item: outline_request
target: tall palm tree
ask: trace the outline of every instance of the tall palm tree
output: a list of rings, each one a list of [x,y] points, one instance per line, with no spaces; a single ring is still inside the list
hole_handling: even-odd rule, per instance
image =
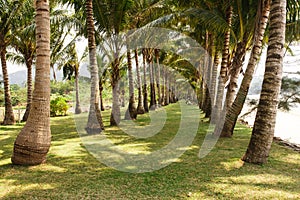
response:
[[[22,5],[22,1],[15,2],[8,0],[4,0],[0,2],[0,18],[1,16],[0,25],[0,54],[2,71],[4,83],[5,108],[5,113],[4,120],[2,124],[5,125],[10,125],[15,123],[15,119],[14,117],[11,99],[9,81],[8,75],[6,58],[7,48],[11,41],[11,27],[12,23],[18,15],[17,13],[18,13]]]
[[[14,144],[13,154],[11,159],[13,164],[28,165],[36,165],[45,162],[47,153],[50,147],[51,138],[50,123],[50,22],[49,1],[37,0],[35,2],[36,15],[35,19],[36,25],[36,72],[35,85],[33,93],[32,106],[29,116],[25,125],[17,137]]]
[[[246,152],[242,159],[246,162],[258,164],[265,163],[267,160],[273,139],[275,126],[279,94],[281,85],[284,50],[285,39],[286,19],[286,8],[287,0],[271,0],[270,19],[270,34],[268,44],[266,65],[264,77],[260,99],[255,120],[250,142]]]
[[[30,1],[25,1],[22,7],[22,12],[24,17],[19,21],[17,27],[15,23],[12,26],[14,34],[12,37],[11,46],[13,46],[17,53],[11,53],[9,57],[13,62],[17,62],[19,64],[25,64],[27,68],[27,103],[25,113],[22,119],[23,122],[27,121],[29,114],[30,109],[32,100],[32,92],[33,88],[32,77],[32,67],[35,57],[36,44],[35,37],[35,30],[34,17],[34,13],[33,0],[28,0]]]
[[[127,53],[127,57],[128,69],[128,73],[129,91],[129,102],[127,110],[125,114],[125,119],[128,120],[132,119],[135,120],[137,116],[137,112],[135,104],[134,86],[133,79],[132,61],[131,60],[131,52],[128,48]]]
[[[88,39],[89,57],[91,73],[91,89],[90,104],[88,120],[86,127],[86,131],[89,133],[100,133],[104,128],[100,109],[99,104],[99,86],[98,88],[99,80],[98,69],[96,57],[96,47],[95,34],[93,10],[93,1],[91,0],[86,0],[85,4],[86,14],[87,27]]]
[[[111,81],[113,101],[112,106],[112,110],[110,120],[110,125],[114,126],[120,124],[120,116],[119,93],[119,82],[121,77],[120,75],[121,53],[121,46],[124,45],[119,39],[119,34],[126,28],[126,24],[128,16],[128,11],[133,5],[133,0],[122,0],[117,2],[109,0],[104,0],[102,1],[95,1],[95,7],[94,5],[95,13],[95,19],[98,30],[102,37],[106,37],[108,41],[105,42],[110,42],[111,60]]]
[[[146,70],[147,72],[146,57],[146,49],[142,49],[143,65],[143,104],[145,112],[149,112],[148,100],[147,83],[147,77]]]
[[[80,104],[79,93],[79,72],[80,64],[84,58],[86,58],[88,51],[86,48],[84,52],[79,59],[76,49],[76,47],[75,42],[72,42],[68,47],[66,50],[66,53],[64,57],[58,63],[57,69],[63,69],[63,72],[64,78],[71,79],[74,74],[75,82],[75,114],[79,114],[82,112]]]
[[[143,105],[142,96],[142,84],[140,68],[139,64],[138,55],[138,50],[136,49],[134,50],[135,58],[136,67],[137,79],[138,95],[138,99],[137,114],[144,114],[145,112]]]
[[[225,137],[231,137],[233,133],[234,128],[239,115],[242,109],[247,96],[251,81],[261,53],[263,44],[263,40],[268,21],[270,9],[270,0],[263,0],[259,2],[257,14],[256,21],[255,33],[252,50],[245,74],[238,92],[233,104],[227,112],[226,114],[225,121],[222,131],[221,135]]]

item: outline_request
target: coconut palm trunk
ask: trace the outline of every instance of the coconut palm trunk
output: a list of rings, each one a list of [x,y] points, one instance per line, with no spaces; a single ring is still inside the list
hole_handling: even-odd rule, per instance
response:
[[[229,84],[227,89],[226,98],[226,107],[227,111],[231,107],[235,97],[237,88],[238,88],[238,79],[242,69],[246,53],[246,44],[249,38],[248,39],[248,34],[246,33],[243,38],[244,38],[243,41],[239,42],[237,45],[237,47],[235,55],[233,59],[232,69],[230,71],[230,79]]]
[[[105,111],[104,103],[103,96],[103,90],[104,90],[102,81],[99,81],[99,90],[100,94],[99,92],[100,98],[100,105],[101,111]]]
[[[212,77],[210,87],[210,93],[212,105],[212,107],[213,109],[215,105],[216,95],[217,78],[218,74],[218,66],[220,62],[219,57],[219,52],[216,51],[214,57],[214,62],[212,72]]]
[[[149,112],[148,101],[147,82],[147,77],[146,70],[147,72],[146,61],[146,53],[145,49],[142,50],[143,62],[143,105],[145,112]]]
[[[29,59],[27,61],[26,59],[27,73],[27,103],[25,112],[23,116],[22,121],[23,122],[27,121],[29,114],[31,106],[32,98],[32,88],[33,90],[32,85],[32,61],[33,60]]]
[[[153,60],[151,60],[153,59],[149,60],[148,65],[149,63],[149,67],[150,83],[150,108],[151,110],[155,110],[156,108],[156,97],[155,80],[155,70],[153,66]]]
[[[76,68],[75,71],[75,95],[76,100],[75,105],[76,103],[75,108],[75,114],[80,114],[82,112],[80,104],[79,91],[79,68]]]
[[[87,18],[87,24],[88,42],[89,54],[89,58],[91,73],[91,87],[90,106],[89,111],[88,120],[85,130],[90,134],[100,133],[104,128],[101,113],[99,106],[99,89],[98,85],[99,81],[98,69],[96,57],[96,53],[95,32],[94,28],[93,11],[93,7],[92,0],[86,0],[85,5],[86,12]]]
[[[155,49],[155,53],[154,51],[155,55],[157,68],[156,71],[158,73],[154,74],[156,75],[156,80],[157,94],[158,98],[157,103],[158,101],[158,106],[161,106],[162,104],[161,91],[160,76],[160,70],[159,55],[159,50],[157,49]]]
[[[4,120],[2,124],[3,125],[11,125],[15,123],[15,119],[14,117],[12,104],[11,100],[10,89],[9,81],[7,68],[6,57],[6,48],[5,41],[1,39],[0,45],[1,44],[0,48],[2,72],[3,76],[4,86],[5,106],[5,113]],[[1,35],[0,37],[2,38]]]
[[[268,44],[266,65],[260,100],[258,105],[257,112],[250,142],[245,155],[242,159],[246,162],[250,163],[261,164],[266,162],[267,160],[273,139],[275,126],[279,95],[281,86],[284,49],[285,40],[286,18],[286,0],[271,0],[270,17],[270,23],[269,28],[270,34]]]
[[[112,92],[113,99],[112,106],[112,110],[110,118],[110,125],[113,126],[117,126],[120,122],[121,119],[120,108],[119,98],[120,94],[120,87],[119,82],[120,78],[119,59],[117,56],[112,64],[112,72],[111,76],[112,76],[111,80]]]
[[[263,39],[267,25],[269,16],[270,8],[270,0],[263,0],[262,8],[258,10],[256,31],[253,45],[250,57],[245,74],[238,92],[234,101],[230,109],[227,111],[224,124],[221,135],[225,137],[231,137],[233,133],[234,128],[239,115],[240,114],[246,99],[248,92],[253,76],[256,67],[262,50]]]
[[[50,147],[51,140],[50,121],[50,25],[49,2],[42,0],[36,0],[36,15],[35,19],[36,23],[36,41],[37,45],[36,52],[36,72],[35,85],[33,94],[32,105],[27,122],[15,140],[12,158],[12,164],[29,165],[36,165],[45,162],[47,153]]]
[[[129,101],[128,108],[125,114],[125,120],[131,120],[129,119],[135,120],[137,116],[137,112],[135,104],[134,86],[133,79],[132,63],[131,60],[131,54],[130,50],[127,50],[127,55],[128,71],[129,89]]]
[[[226,82],[226,78],[228,75],[228,59],[229,55],[230,39],[230,29],[232,25],[233,7],[231,6],[229,6],[226,12],[226,17],[227,23],[229,27],[229,29],[225,34],[224,40],[224,44],[222,54],[221,70],[220,73],[221,78],[223,78],[223,82],[225,83]]]
[[[137,114],[144,114],[145,112],[143,105],[142,96],[142,88],[141,79],[140,68],[138,58],[138,51],[136,48],[134,52],[135,56],[136,68],[137,77],[138,93],[138,99]]]

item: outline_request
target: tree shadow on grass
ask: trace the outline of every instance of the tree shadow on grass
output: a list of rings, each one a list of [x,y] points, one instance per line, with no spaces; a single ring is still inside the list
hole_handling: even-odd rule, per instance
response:
[[[96,159],[82,146],[74,127],[64,128],[62,132],[56,130],[61,128],[58,122],[53,130],[53,143],[46,163],[38,166],[25,167],[8,164],[1,165],[1,179],[0,186],[7,189],[3,193],[2,199],[126,199],[183,199],[187,198],[198,199],[268,199],[275,198],[280,199],[297,198],[300,181],[299,165],[300,161],[299,155],[292,151],[274,144],[268,163],[261,166],[257,165],[243,164],[240,160],[246,149],[250,138],[249,129],[240,126],[232,139],[220,139],[209,155],[200,160],[197,156],[205,135],[205,130],[199,130],[198,134],[193,143],[193,147],[186,151],[177,161],[162,169],[151,172],[138,174],[122,172],[109,168],[102,164]],[[12,149],[7,148],[4,159],[9,158]],[[1,143],[8,145],[13,139],[8,139]],[[71,123],[68,118],[66,124]]]

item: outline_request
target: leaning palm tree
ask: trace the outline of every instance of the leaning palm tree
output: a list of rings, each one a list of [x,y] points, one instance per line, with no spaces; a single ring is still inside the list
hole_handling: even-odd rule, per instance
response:
[[[245,74],[238,92],[233,104],[227,112],[226,114],[225,121],[222,131],[221,135],[224,137],[231,137],[237,120],[245,102],[248,92],[250,84],[252,80],[255,69],[259,60],[260,55],[262,51],[263,41],[264,36],[268,21],[270,9],[270,0],[261,0],[257,13],[254,40],[252,45],[252,49],[250,57]]]
[[[37,45],[36,54],[36,72],[35,85],[33,93],[32,106],[29,116],[25,125],[15,140],[12,158],[12,164],[29,165],[36,165],[45,162],[47,153],[50,147],[51,138],[50,123],[50,25],[49,2],[42,0],[36,0],[35,3],[36,15],[35,19],[36,25],[36,47]]]
[[[274,133],[276,118],[277,108],[279,100],[278,99],[281,85],[284,50],[285,37],[286,21],[286,0],[271,0],[270,19],[270,34],[268,44],[266,65],[264,77],[260,99],[250,142],[246,152],[242,159],[246,162],[250,163],[261,164],[266,162],[269,155],[269,152],[272,144]]]

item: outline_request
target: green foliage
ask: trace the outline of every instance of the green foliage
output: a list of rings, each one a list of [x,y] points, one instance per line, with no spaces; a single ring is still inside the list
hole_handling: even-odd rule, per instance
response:
[[[50,113],[51,117],[60,116],[65,115],[63,116],[67,115],[67,110],[69,109],[69,105],[67,103],[67,98],[62,96],[58,96],[56,97],[50,101]]]
[[[69,94],[70,92],[75,90],[74,81],[75,80],[69,80],[71,81],[67,81],[59,82],[51,81],[51,94],[58,94],[62,95]]]
[[[26,96],[27,93],[26,88],[23,88],[16,84],[14,84],[10,86],[11,97],[11,101],[13,106],[22,105],[26,104],[27,97]],[[0,106],[3,107],[5,103],[4,96],[4,89],[2,88],[0,88]]]

